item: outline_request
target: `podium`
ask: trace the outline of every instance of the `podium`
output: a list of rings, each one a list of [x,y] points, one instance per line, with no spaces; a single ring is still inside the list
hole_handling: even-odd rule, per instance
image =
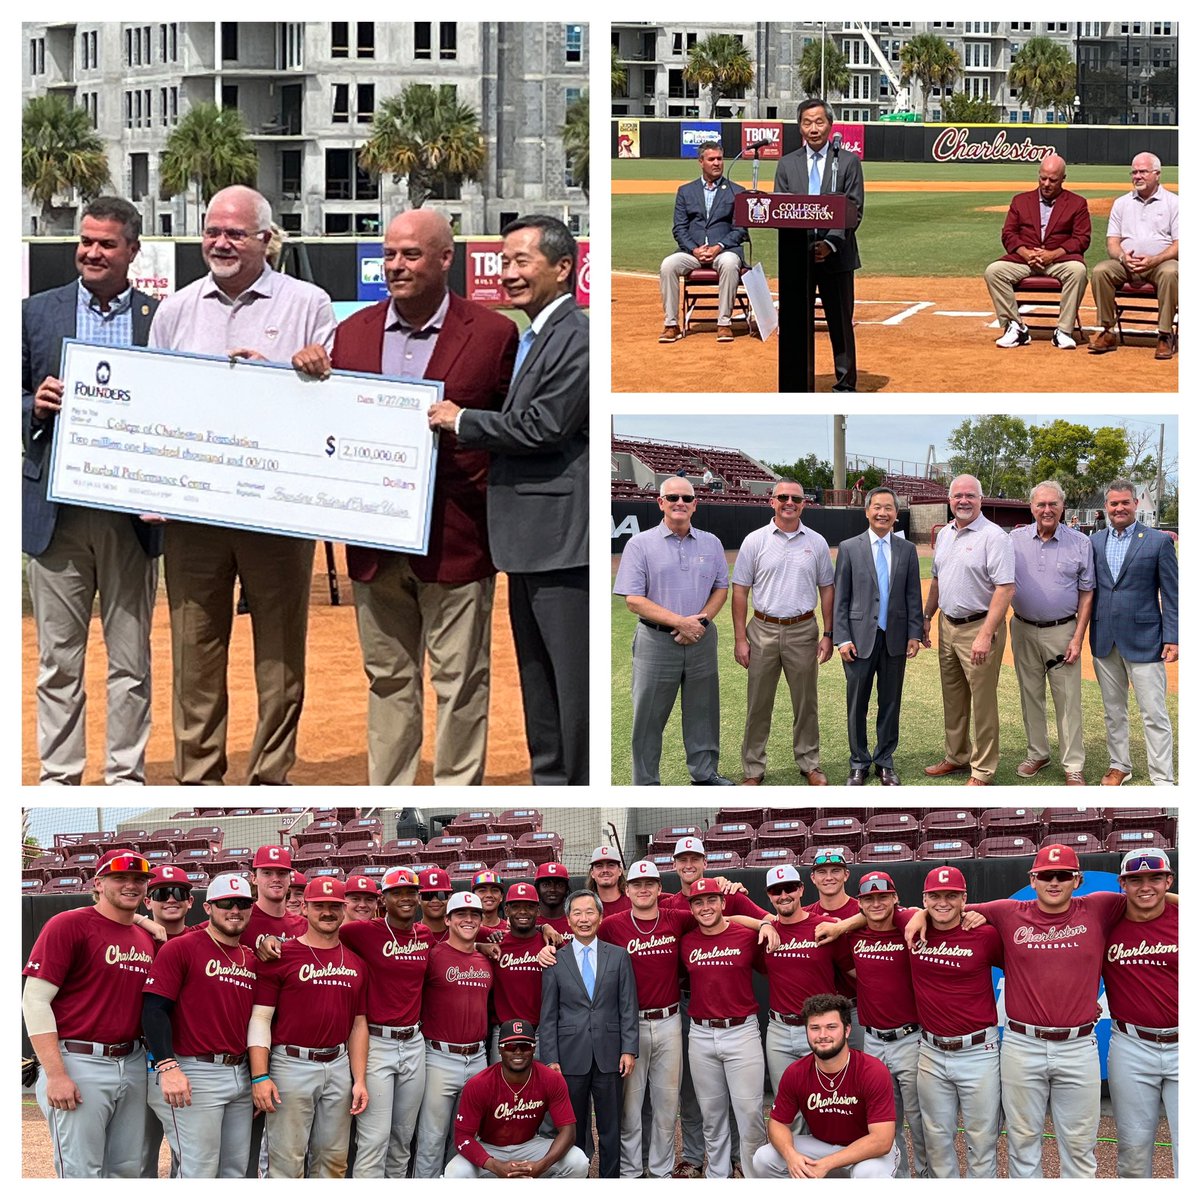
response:
[[[812,253],[812,230],[856,228],[859,213],[855,205],[843,194],[835,193],[816,195],[744,191],[734,197],[734,225],[750,230],[778,229],[779,361],[779,392],[814,392],[814,313],[815,275]]]

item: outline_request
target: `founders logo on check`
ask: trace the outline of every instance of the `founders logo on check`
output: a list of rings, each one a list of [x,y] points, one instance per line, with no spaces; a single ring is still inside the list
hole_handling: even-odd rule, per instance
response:
[[[107,385],[111,378],[111,365],[106,361],[101,361],[97,364],[96,373],[96,382],[100,385]]]
[[[128,404],[131,399],[131,392],[127,389],[109,387],[112,375],[112,367],[108,360],[100,360],[95,367],[95,383],[91,384],[83,380],[75,380],[74,395],[96,400]]]

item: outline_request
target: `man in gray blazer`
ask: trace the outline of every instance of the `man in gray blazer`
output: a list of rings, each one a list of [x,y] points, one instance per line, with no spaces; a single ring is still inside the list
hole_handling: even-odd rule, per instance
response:
[[[53,502],[47,496],[52,449],[63,392],[59,371],[64,338],[115,346],[146,345],[157,300],[130,287],[127,270],[140,249],[141,216],[131,203],[116,196],[101,196],[83,209],[75,264],[80,279],[25,299],[22,310],[22,550],[29,556],[28,578],[39,648],[36,701],[41,784],[80,785],[86,762],[86,701],[84,667],[93,602],[99,593],[101,624],[107,655],[107,744],[104,771],[105,784],[144,784],[144,753],[150,732],[150,632],[162,541],[161,530],[128,513]]]
[[[916,656],[923,631],[919,561],[914,545],[893,533],[898,514],[898,498],[890,488],[876,486],[866,496],[865,507],[869,530],[840,544],[835,569],[834,600],[834,642],[843,661],[847,684],[847,713],[850,754],[849,786],[865,786],[872,763],[883,785],[897,786],[901,782],[892,762],[899,735],[899,714],[906,660]],[[878,701],[875,750],[869,751],[865,720],[873,686],[877,679]]]
[[[639,1016],[636,987],[629,955],[624,949],[596,939],[604,907],[595,894],[581,889],[567,898],[567,916],[572,937],[558,949],[554,966],[542,971],[541,1021],[538,1028],[539,1060],[563,1074],[576,1116],[576,1145],[582,1150],[590,1126],[589,1099],[594,1105],[599,1147],[599,1174],[603,1179],[620,1177],[620,1116],[622,1105],[622,1080],[632,1072],[639,1047]]]
[[[455,431],[460,448],[489,450],[488,532],[493,562],[508,575],[508,606],[517,655],[533,781],[537,786],[588,783],[588,594],[587,561],[588,496],[589,323],[574,300],[577,244],[565,225],[553,217],[535,215],[512,222],[504,230],[501,280],[513,307],[523,310],[532,323],[520,338],[513,380],[500,412],[461,408],[450,399],[433,404],[429,411],[430,427]]]

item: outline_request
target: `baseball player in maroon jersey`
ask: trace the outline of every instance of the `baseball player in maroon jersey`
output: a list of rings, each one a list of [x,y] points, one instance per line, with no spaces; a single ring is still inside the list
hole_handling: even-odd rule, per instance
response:
[[[531,884],[519,882],[511,885],[505,897],[505,911],[508,928],[498,946],[499,955],[493,964],[492,1010],[498,1026],[513,1020],[523,1020],[533,1030],[540,1017],[542,981],[542,967],[537,957],[544,943],[537,933],[538,906],[537,893]],[[498,1028],[491,1049],[493,1056],[499,1059],[499,1032]]]
[[[302,918],[303,907],[303,894],[308,882],[307,877],[300,871],[293,869],[291,883],[289,887],[285,907],[287,914],[294,917]]]
[[[886,1066],[871,1055],[853,1050],[848,1044],[850,1004],[846,997],[832,994],[810,997],[803,1008],[806,1035],[813,1052],[790,1065],[784,1073],[767,1125],[768,1143],[754,1155],[755,1173],[761,1177],[882,1179],[894,1177],[900,1157],[895,1142],[895,1115],[892,1083]],[[810,1133],[793,1135],[791,1125],[802,1113]]]
[[[858,901],[849,896],[846,890],[850,877],[850,871],[843,852],[831,848],[815,855],[810,872],[810,879],[818,894],[817,900],[805,907],[820,921],[836,921],[852,916],[860,911]],[[835,970],[836,991],[850,1000],[851,1004],[850,1048],[860,1051],[864,1050],[864,1034],[856,1007],[857,989],[854,980]]]
[[[346,1171],[351,1116],[363,1112],[368,1100],[365,1078],[368,1038],[366,1011],[367,972],[365,962],[339,941],[339,930],[345,919],[345,894],[343,882],[324,875],[309,882],[305,895],[306,933],[284,943],[276,963],[260,968],[248,1038],[254,1105],[265,1112],[268,1178],[303,1178],[307,1152],[311,1178],[343,1178]]]
[[[1136,849],[1123,856],[1118,880],[1127,900],[1126,914],[1109,932],[1104,961],[1103,976],[1113,1029],[1109,1045],[1108,1082],[1117,1129],[1119,1178],[1152,1178],[1152,1159],[1160,1106],[1165,1107],[1171,1137],[1174,1174],[1178,1179],[1178,1088],[1179,1084],[1178,1019],[1179,997],[1178,907],[1166,900],[1173,881],[1169,857],[1159,849]]]
[[[466,1082],[486,1066],[486,1042],[488,1026],[488,999],[493,977],[492,963],[474,947],[481,921],[482,904],[473,892],[455,892],[447,902],[448,939],[433,946],[425,970],[421,1016],[426,1048],[426,1086],[418,1120],[414,1173],[416,1179],[438,1178],[443,1172],[447,1136],[452,1127],[455,1107]]]
[[[142,989],[157,947],[150,935],[132,924],[144,897],[151,869],[145,858],[127,850],[114,849],[101,856],[94,881],[96,904],[53,915],[41,930],[23,972],[27,979],[22,1004],[26,1030],[41,1067],[36,1087],[37,1101],[50,1126],[55,1172],[59,1178],[139,1178],[144,1140],[147,1075],[145,1054],[140,1040]]]
[[[382,876],[381,885],[385,916],[371,921],[343,924],[339,938],[365,962],[367,970],[367,1026],[369,1038],[366,1073],[368,1106],[358,1117],[354,1178],[405,1178],[410,1160],[410,1147],[425,1087],[425,1045],[420,1026],[421,995],[431,944],[424,935],[424,926],[416,923],[419,881],[409,867],[395,865]]]
[[[539,925],[548,925],[565,939],[569,939],[571,935],[565,909],[565,902],[569,888],[569,872],[564,864],[557,862],[542,863],[536,868],[534,885],[537,891],[540,905]]]
[[[489,1174],[502,1178],[586,1178],[589,1162],[575,1143],[575,1117],[563,1075],[534,1060],[534,1027],[523,1019],[505,1021],[498,1032],[501,1060],[469,1079],[463,1090],[455,1123],[457,1155],[447,1164],[444,1175],[446,1179],[477,1179]],[[553,1140],[539,1135],[538,1131],[547,1114],[556,1131]]]
[[[432,868],[418,874],[420,886],[419,894],[421,910],[421,921],[428,932],[426,936],[431,943],[445,942],[450,934],[447,920],[447,904],[454,892],[447,872],[438,868]]]
[[[357,874],[348,876],[345,882],[346,892],[346,924],[373,920],[378,916],[380,888],[374,880],[367,876]]]
[[[615,848],[610,846],[600,846],[593,851],[589,871],[588,889],[598,895],[603,905],[604,919],[629,911],[630,901],[627,895],[627,882],[619,854]]]
[[[473,878],[472,889],[481,900],[483,915],[477,940],[497,941],[507,932],[508,926],[507,921],[499,914],[504,897],[504,890],[499,875],[490,870],[477,873]]]
[[[155,1062],[155,1076],[149,1087],[149,1104],[170,1145],[182,1178],[243,1178],[250,1148],[252,1105],[245,1041],[255,994],[257,959],[240,941],[252,903],[249,883],[237,873],[214,877],[207,888],[205,936],[173,939],[159,954],[144,987],[142,1025]]]
[[[256,851],[253,861],[252,881],[257,898],[242,936],[243,944],[253,949],[260,961],[273,961],[279,958],[282,942],[303,935],[309,926],[303,916],[294,917],[287,912],[288,893],[293,881],[290,852],[283,846],[263,845]]]

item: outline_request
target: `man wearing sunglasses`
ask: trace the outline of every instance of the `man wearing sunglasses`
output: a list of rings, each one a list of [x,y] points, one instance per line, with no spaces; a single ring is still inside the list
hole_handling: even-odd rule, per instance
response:
[[[1110,1041],[1107,1076],[1118,1136],[1118,1175],[1122,1178],[1150,1178],[1160,1107],[1165,1107],[1171,1137],[1174,1174],[1178,1179],[1179,1000],[1179,909],[1166,898],[1173,882],[1170,860],[1164,851],[1155,848],[1132,850],[1123,857],[1118,882],[1127,899],[1126,915],[1110,932],[1104,960],[1103,975],[1113,1029]]]
[[[1081,688],[1081,650],[1091,614],[1095,585],[1092,545],[1086,536],[1062,524],[1065,495],[1059,482],[1047,479],[1032,489],[1029,500],[1034,524],[1012,531],[1016,575],[1010,634],[1027,742],[1026,759],[1015,769],[1022,778],[1032,778],[1050,764],[1045,687],[1049,683],[1056,718],[1060,761],[1068,786],[1084,786],[1084,748]]]
[[[831,659],[833,648],[834,571],[828,544],[818,532],[802,527],[801,518],[806,499],[802,487],[791,480],[776,481],[769,502],[774,514],[770,523],[745,537],[734,565],[732,613],[735,661],[747,671],[747,711],[742,749],[743,785],[761,785],[766,773],[766,752],[780,672],[787,682],[793,714],[792,731],[793,753],[798,769],[810,785],[825,786],[828,781],[819,764],[819,721],[817,703],[817,674],[819,666]],[[821,610],[821,633],[815,620],[818,604]],[[748,620],[751,592],[753,596],[753,618]]]
[[[682,729],[689,776],[693,784],[730,786],[733,782],[718,773],[720,746],[719,679],[715,618],[727,599],[729,582],[723,546],[715,536],[691,526],[697,503],[690,481],[674,476],[661,483],[658,504],[664,520],[659,526],[633,536],[624,548],[613,589],[639,621],[632,648],[632,784],[658,786],[663,732],[677,698],[681,695]]]
[[[27,978],[22,1005],[29,1040],[41,1066],[36,1088],[37,1102],[49,1124],[56,1177],[78,1179],[139,1178],[142,1163],[147,1081],[146,1059],[141,1040],[142,990],[157,948],[150,935],[133,924],[151,872],[150,863],[139,854],[116,848],[100,857],[95,878],[96,903],[53,915],[41,930],[23,972]]]
[[[162,927],[169,941],[187,931],[186,917],[192,906],[192,885],[185,872],[181,867],[165,864],[155,867],[148,882],[146,904],[155,923]]]
[[[445,942],[450,935],[447,920],[447,904],[453,893],[448,873],[439,868],[431,868],[419,874],[419,898],[421,909],[421,922],[427,932],[423,935],[432,944]]]
[[[240,941],[252,908],[250,886],[241,875],[228,873],[211,880],[203,907],[208,919],[202,936],[175,939],[159,954],[144,987],[142,1025],[156,1068],[149,1086],[149,1104],[179,1164],[181,1178],[243,1178],[250,1149],[252,1105],[246,1038],[255,992],[258,960]]]

